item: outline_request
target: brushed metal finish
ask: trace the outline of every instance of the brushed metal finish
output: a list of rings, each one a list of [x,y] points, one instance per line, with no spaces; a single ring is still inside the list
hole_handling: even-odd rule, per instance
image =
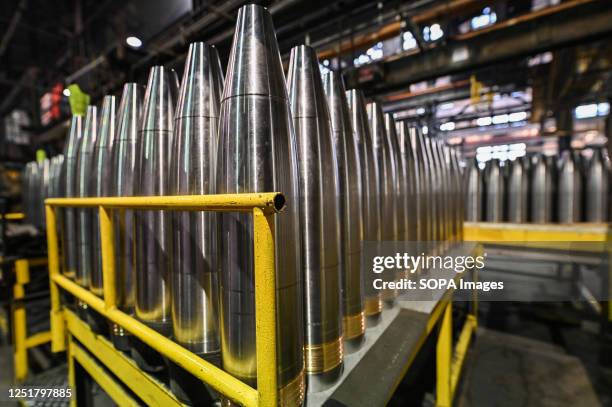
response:
[[[410,140],[415,152],[415,158],[418,176],[419,213],[421,226],[420,229],[419,240],[425,243],[420,246],[424,252],[428,250],[428,242],[432,240],[432,226],[431,215],[432,211],[431,200],[431,190],[429,173],[430,167],[426,165],[427,158],[424,141],[424,136],[421,132],[421,128],[413,127],[409,129]]]
[[[598,148],[593,150],[593,154],[588,164],[586,182],[586,220],[589,222],[606,222],[610,220],[611,207],[610,198],[611,191],[610,186],[612,170],[609,158],[607,152],[604,148]]]
[[[397,181],[397,171],[395,159],[389,140],[385,126],[384,117],[381,105],[376,102],[372,102],[367,105],[368,118],[370,122],[372,138],[372,147],[374,151],[375,162],[378,167],[378,182],[380,186],[380,193],[378,203],[380,207],[379,215],[380,235],[379,241],[393,241],[397,239],[398,233],[398,223],[396,206],[397,202],[395,198]]]
[[[527,222],[528,216],[529,182],[525,159],[520,157],[510,163],[510,169],[508,175],[508,189],[507,200],[508,222],[521,223]]]
[[[169,182],[170,156],[174,123],[174,109],[177,90],[177,80],[174,73],[161,66],[153,66],[150,71],[143,106],[140,133],[137,146],[137,160],[135,178],[135,196],[154,196],[170,194]],[[164,211],[135,211],[136,283],[136,315],[142,322],[163,333],[169,333],[171,329],[170,271],[171,241],[171,213]]]
[[[485,220],[491,222],[500,222],[504,220],[504,208],[505,188],[504,175],[499,160],[493,159],[488,162],[485,170],[486,188],[486,197]]]
[[[30,224],[36,227],[39,223],[38,204],[40,187],[42,176],[41,171],[41,167],[37,161],[31,161],[26,166],[26,170],[24,173],[25,183],[24,187],[27,192],[24,197],[26,218]]]
[[[440,236],[439,240],[444,241],[448,240],[451,234],[452,223],[451,222],[451,201],[450,203],[451,195],[450,176],[449,172],[450,168],[450,159],[447,155],[446,147],[440,139],[431,139],[433,152],[438,163],[439,191],[440,209],[441,219]]]
[[[422,218],[422,212],[423,210],[421,202],[420,181],[420,171],[418,162],[416,158],[416,151],[413,142],[412,131],[406,122],[402,121],[397,123],[398,135],[398,141],[402,163],[406,177],[404,181],[406,190],[405,189],[407,204],[407,214],[406,212],[408,230],[404,238],[406,241],[416,242],[421,238]]]
[[[61,174],[61,196],[70,198],[77,196],[77,168],[78,147],[83,134],[83,124],[82,117],[77,115],[73,115],[69,132],[63,151],[64,159]],[[76,208],[64,208],[57,210],[62,219],[62,269],[67,276],[74,277],[77,267],[77,235],[76,212]]]
[[[38,181],[38,186],[36,192],[36,199],[35,203],[36,213],[36,226],[42,230],[46,229],[44,200],[47,196],[46,194],[49,186],[50,180],[50,161],[47,157],[38,163],[40,177]]]
[[[375,161],[378,168],[378,179],[380,187],[380,193],[378,203],[380,208],[379,213],[380,236],[379,243],[397,241],[399,230],[398,223],[399,223],[397,206],[400,204],[396,198],[397,192],[397,169],[395,157],[385,126],[384,115],[380,103],[376,102],[372,102],[367,105],[367,111],[371,128]],[[397,290],[393,289],[386,289],[381,292],[382,298],[388,306],[392,305],[397,295]],[[393,281],[397,278],[391,271],[384,271],[381,275],[385,281]]]
[[[80,140],[76,166],[76,196],[80,198],[92,196],[91,185],[91,179],[93,171],[93,161],[94,147],[98,133],[98,115],[96,106],[88,106],[84,125],[83,135]],[[76,210],[77,218],[77,268],[75,277],[75,281],[83,287],[89,287],[91,279],[93,263],[93,240],[92,238],[94,209],[80,208]]]
[[[331,122],[320,73],[318,60],[314,49],[303,45],[292,48],[287,81],[289,97],[297,145],[299,184],[300,225],[304,297],[304,338],[306,371],[310,374],[317,374],[341,366],[342,356],[342,326],[340,289],[339,240],[340,228],[338,206],[339,192],[337,159],[331,132]],[[319,356],[321,345],[335,343],[333,355],[327,360]]]
[[[380,228],[381,216],[379,203],[380,195],[380,189],[379,172],[375,157],[372,139],[363,92],[353,89],[346,92],[347,96],[353,132],[359,155],[362,170],[361,174],[362,178],[363,194],[362,208],[363,212],[363,241],[376,242],[380,240],[381,234]],[[382,311],[381,293],[373,287],[374,274],[364,270],[365,284],[366,315],[371,316],[377,315]]]
[[[394,199],[396,203],[397,230],[396,241],[411,241],[411,236],[410,232],[411,228],[409,212],[408,178],[408,174],[404,159],[399,142],[399,137],[396,124],[392,114],[387,113],[384,115],[385,127],[388,142],[386,143],[390,148],[395,164],[396,171],[394,192]]]
[[[100,197],[111,196],[111,175],[112,165],[108,165],[111,161],[111,150],[115,140],[116,122],[116,115],[115,96],[107,95],[103,100],[99,126],[99,133],[95,143],[94,148],[92,171],[90,190],[93,197]],[[103,293],[103,281],[101,247],[99,219],[99,214],[97,210],[93,212],[92,233],[91,237],[93,241],[92,258],[92,271],[90,285],[90,290],[95,294],[101,296]]]
[[[217,49],[202,42],[190,44],[180,90],[176,113],[171,160],[170,188],[173,195],[206,195],[214,193],[219,114],[223,83],[223,76]],[[174,338],[189,350],[202,355],[219,352],[218,276],[216,270],[215,242],[216,232],[215,214],[208,212],[178,212],[173,212],[172,301],[172,317]]]
[[[117,116],[117,130],[111,152],[112,159],[111,184],[111,194],[115,196],[135,196],[135,169],[137,154],[137,145],[142,107],[142,94],[141,87],[135,83],[126,83],[123,88],[122,95]],[[135,300],[134,285],[135,262],[134,241],[134,213],[130,210],[114,211],[115,261],[116,285],[115,289],[118,308],[128,313],[133,313]]]
[[[484,190],[483,181],[483,174],[478,165],[478,163],[475,158],[470,165],[468,165],[466,182],[467,184],[466,189],[467,193],[466,206],[466,212],[465,216],[467,221],[476,222],[484,220],[483,201],[483,194]]]
[[[453,174],[453,182],[455,189],[455,201],[458,203],[455,207],[455,234],[457,241],[463,241],[463,237],[464,229],[463,229],[465,218],[466,198],[465,185],[463,181],[464,177],[464,172],[460,163],[461,161],[460,150],[457,148],[450,148],[451,158],[451,170]]]
[[[266,8],[251,4],[239,9],[221,105],[216,193],[235,193],[280,191],[285,194],[288,204],[286,209],[274,217],[277,281],[278,383],[281,390],[292,384],[295,390],[280,391],[282,394],[291,393],[286,401],[282,395],[280,404],[300,404],[303,399],[303,330],[300,235],[297,154],[296,143],[280,56],[271,17]],[[256,377],[253,254],[252,215],[241,213],[220,214],[220,253],[221,345],[224,370],[254,386]]]
[[[43,217],[41,212],[43,208],[42,201],[44,198],[44,192],[43,188],[45,166],[44,161],[39,162],[33,161],[28,163],[27,163],[22,176],[23,178],[23,199],[24,211],[27,221],[33,226],[40,228]]]
[[[580,170],[579,163],[576,156],[570,150],[565,150],[561,156],[559,164],[558,189],[557,199],[558,219],[560,223],[571,223],[580,222],[582,218],[582,177]]]
[[[62,153],[51,158],[50,174],[49,189],[48,187],[47,197],[61,197],[61,170],[63,165],[64,157]]]
[[[531,215],[530,220],[534,223],[547,223],[552,221],[553,185],[553,178],[552,169],[547,158],[542,155],[538,155],[533,158],[530,182],[531,198]]]
[[[364,277],[361,265],[361,242],[363,238],[363,201],[362,168],[357,143],[354,137],[348,103],[341,74],[330,70],[323,77],[324,87],[327,97],[331,120],[332,137],[337,157],[339,181],[339,212],[340,232],[339,236],[340,248],[339,252],[342,281],[342,314],[345,320],[344,337],[346,341],[363,337],[364,331]],[[354,328],[345,324],[356,320],[360,327]]]
[[[429,240],[433,243],[440,241],[442,236],[441,231],[443,226],[442,211],[442,206],[440,197],[441,191],[440,171],[437,154],[434,154],[431,137],[422,134],[422,140],[424,149],[425,165],[428,169],[426,178],[428,181],[428,201],[432,209],[429,214],[430,230]]]

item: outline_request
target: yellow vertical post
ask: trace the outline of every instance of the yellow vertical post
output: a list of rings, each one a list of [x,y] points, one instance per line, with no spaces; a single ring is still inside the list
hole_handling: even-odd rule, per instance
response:
[[[77,403],[77,395],[76,393],[77,389],[75,377],[75,369],[74,350],[73,339],[70,335],[70,343],[68,349],[67,355],[68,363],[68,381],[71,392],[70,407],[76,407]]]
[[[452,301],[446,305],[442,319],[437,342],[436,353],[436,406],[441,407],[449,407],[452,405],[451,382],[452,341]]]
[[[52,352],[60,352],[66,350],[65,337],[65,328],[63,314],[61,307],[60,296],[60,290],[53,280],[53,276],[60,274],[59,259],[59,252],[57,228],[57,221],[55,208],[49,205],[45,205],[47,231],[48,261],[50,284],[50,292],[51,308],[50,323],[52,336],[51,345]]]
[[[108,309],[116,307],[115,261],[112,213],[110,209],[99,206],[100,235],[103,277],[103,288],[105,304]]]
[[[14,374],[15,380],[19,382],[23,381],[27,376],[28,372],[27,337],[27,319],[25,305],[23,299],[25,296],[25,286],[29,281],[29,268],[28,261],[24,259],[16,260],[15,265],[16,282],[13,288],[13,297],[15,301],[12,312],[13,326],[14,358],[15,369]]]
[[[470,313],[474,318],[475,328],[477,327],[478,321],[478,291],[474,289],[472,293],[472,308]],[[479,277],[478,270],[475,268],[471,270],[471,271],[473,278],[473,282],[476,283],[478,282],[478,275]]]
[[[276,311],[276,280],[275,261],[274,222],[273,213],[266,213],[260,208],[253,208],[254,246],[256,329],[257,377],[257,386],[260,397],[260,406],[277,406],[277,352]]]

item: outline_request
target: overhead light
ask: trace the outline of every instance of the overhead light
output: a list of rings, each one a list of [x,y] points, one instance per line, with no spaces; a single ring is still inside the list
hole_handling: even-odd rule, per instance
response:
[[[581,105],[575,108],[575,116],[577,119],[581,119],[590,118],[597,116],[598,112],[598,105],[596,104],[588,104],[584,105]]]
[[[70,97],[71,93],[71,92],[68,88],[64,88],[62,93],[63,93],[64,96],[69,97]]]
[[[447,122],[440,125],[440,130],[443,131],[453,131],[455,128],[455,123],[453,122]]]
[[[603,102],[598,104],[598,115],[600,116],[604,116],[609,114],[610,110],[610,104],[607,102]]]
[[[497,115],[492,117],[492,123],[495,124],[503,124],[508,123],[509,118],[508,115],[509,114],[500,114],[502,115]]]
[[[142,42],[138,37],[132,36],[130,36],[126,38],[126,44],[131,47],[134,48],[139,48],[142,46]]]
[[[478,126],[488,126],[492,124],[492,118],[489,116],[485,117],[482,117],[477,119],[476,122]]]
[[[510,122],[514,122],[523,121],[527,119],[527,112],[523,111],[519,112],[510,113],[508,116],[508,121]]]

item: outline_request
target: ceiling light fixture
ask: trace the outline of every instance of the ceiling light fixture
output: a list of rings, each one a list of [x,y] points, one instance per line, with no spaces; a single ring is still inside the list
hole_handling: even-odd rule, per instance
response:
[[[134,48],[140,48],[142,45],[142,39],[141,41],[138,37],[132,36],[130,36],[126,38],[126,44],[131,47]]]

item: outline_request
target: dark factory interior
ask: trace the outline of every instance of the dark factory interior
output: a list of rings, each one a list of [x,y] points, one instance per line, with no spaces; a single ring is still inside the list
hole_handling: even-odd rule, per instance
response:
[[[0,405],[51,406],[442,406],[612,406],[612,113],[612,2],[605,0],[272,0],[268,1],[218,0],[8,0],[0,2],[0,359]]]

